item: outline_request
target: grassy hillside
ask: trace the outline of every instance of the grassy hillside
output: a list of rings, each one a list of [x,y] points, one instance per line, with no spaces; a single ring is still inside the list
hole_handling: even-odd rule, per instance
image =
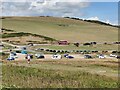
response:
[[[47,17],[10,17],[8,18],[2,19],[2,27],[14,30],[18,32],[24,32],[38,34],[53,38],[59,40],[67,40],[71,42],[77,42],[75,41],[81,42],[94,41],[105,42],[117,41],[118,39],[118,29],[114,27],[92,23],[80,20],[74,20],[66,18]]]

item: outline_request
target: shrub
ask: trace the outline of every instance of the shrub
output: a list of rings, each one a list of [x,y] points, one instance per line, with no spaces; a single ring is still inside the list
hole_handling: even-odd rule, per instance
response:
[[[3,31],[14,32],[14,30],[13,30],[2,28],[1,30]]]

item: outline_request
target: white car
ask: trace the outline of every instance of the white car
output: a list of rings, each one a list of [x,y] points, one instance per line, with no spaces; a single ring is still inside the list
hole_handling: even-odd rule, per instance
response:
[[[18,58],[17,54],[15,53],[10,53],[9,57]]]
[[[106,57],[102,54],[101,53],[98,57],[101,59],[104,59]]]
[[[116,57],[118,56],[114,54],[110,54],[110,57]]]
[[[40,59],[45,58],[43,54],[35,54],[35,57],[39,59],[42,58]]]
[[[52,56],[52,59],[61,59],[63,57],[60,55],[56,54]]]

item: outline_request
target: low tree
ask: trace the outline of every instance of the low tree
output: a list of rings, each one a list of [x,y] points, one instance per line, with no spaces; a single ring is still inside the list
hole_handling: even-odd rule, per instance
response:
[[[79,43],[75,43],[73,44],[77,47],[79,47]]]

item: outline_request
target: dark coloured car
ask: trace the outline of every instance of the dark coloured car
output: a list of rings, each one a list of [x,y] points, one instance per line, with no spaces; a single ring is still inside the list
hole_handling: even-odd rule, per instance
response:
[[[14,52],[11,52],[11,54],[13,54],[14,56],[18,55]]]
[[[120,56],[116,56],[117,59],[120,59]]]
[[[75,57],[71,56],[66,56],[66,58],[67,58],[71,59]]]
[[[44,55],[40,54],[37,54],[35,55],[37,59],[41,59],[45,58]]]
[[[96,45],[98,43],[96,42],[92,42],[90,43]]]
[[[21,50],[17,50],[16,53],[21,53]]]
[[[30,58],[33,59],[33,55],[30,55]]]
[[[49,50],[50,49],[46,49],[47,53]]]
[[[112,51],[112,55],[114,53],[117,53],[117,51]]]
[[[87,59],[91,59],[93,57],[89,55],[84,55],[84,58]]]
[[[40,59],[45,58],[45,57],[41,55],[42,56],[38,56],[37,59]]]
[[[68,56],[68,54],[64,54],[64,57]]]
[[[91,43],[85,43],[82,45],[91,45]]]

